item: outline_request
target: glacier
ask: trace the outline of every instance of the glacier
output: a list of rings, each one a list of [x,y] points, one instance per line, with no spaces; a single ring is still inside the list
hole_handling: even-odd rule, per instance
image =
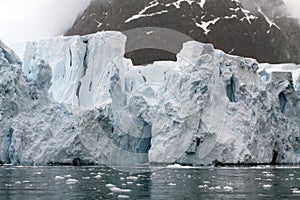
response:
[[[161,164],[211,165],[216,164],[293,164],[300,162],[300,66],[293,64],[259,64],[254,59],[228,55],[210,45],[192,41],[186,42],[177,56],[177,61],[158,61],[145,66],[133,66],[131,60],[124,58],[126,41],[126,36],[119,32],[106,31],[84,36],[59,37],[27,43],[23,62],[7,47],[1,41],[0,46],[0,162],[27,165],[64,164],[106,164],[111,166],[120,165],[130,166],[144,163]]]

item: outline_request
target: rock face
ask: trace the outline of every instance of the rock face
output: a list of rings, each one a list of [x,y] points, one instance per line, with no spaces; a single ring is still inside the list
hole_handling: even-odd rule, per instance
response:
[[[254,58],[260,62],[273,63],[300,63],[300,28],[298,20],[290,17],[283,0],[176,0],[133,0],[129,1],[119,0],[93,0],[83,14],[76,21],[73,26],[65,35],[84,35],[108,30],[125,31],[142,27],[160,27],[175,30],[189,36],[195,40],[206,43],[212,43],[218,49],[230,54]],[[182,42],[178,45],[178,51],[174,54],[167,52],[157,50],[145,49],[127,53],[126,57],[131,58],[134,64],[146,64],[151,63],[155,60],[164,60],[168,59],[176,60],[176,55],[182,47]],[[144,40],[148,39],[149,35],[145,33]],[[160,42],[164,42],[164,38],[160,38]]]
[[[215,50],[212,45],[191,41],[184,44],[182,50],[177,55],[177,61],[161,61],[145,66],[133,66],[131,60],[124,58],[126,39],[125,35],[118,32],[103,32],[86,36],[60,37],[27,44],[22,72],[33,80],[26,79],[20,69],[20,62],[7,59],[6,53],[1,58],[1,89],[1,104],[8,103],[2,107],[1,130],[1,161],[25,164],[70,163],[79,161],[83,163],[98,162],[110,165],[131,165],[145,163],[177,163],[199,165],[208,165],[218,163],[299,163],[299,140],[300,90],[299,79],[300,67],[293,64],[280,65],[260,64],[252,59],[228,55],[219,50]],[[2,78],[2,72],[13,74]],[[7,48],[1,46],[2,52]]]

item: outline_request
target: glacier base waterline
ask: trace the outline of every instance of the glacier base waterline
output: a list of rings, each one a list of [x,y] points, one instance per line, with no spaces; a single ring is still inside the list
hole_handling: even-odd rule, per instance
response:
[[[299,140],[300,94],[299,77],[300,67],[294,64],[271,65],[258,63],[253,59],[228,55],[219,50],[215,50],[212,45],[192,41],[185,43],[177,57],[177,61],[161,61],[145,66],[133,66],[131,60],[124,58],[126,38],[121,32],[101,32],[85,36],[59,37],[27,44],[22,64],[14,53],[1,43],[0,66],[0,160],[4,163],[28,165],[63,164],[82,164],[101,163],[109,165],[133,165],[147,163],[174,163],[194,165],[209,165],[218,163],[229,164],[257,164],[261,163],[284,164],[299,164],[300,152]]]

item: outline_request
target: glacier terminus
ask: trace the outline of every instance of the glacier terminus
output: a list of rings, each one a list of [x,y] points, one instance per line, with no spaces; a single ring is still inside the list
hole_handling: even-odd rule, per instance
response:
[[[220,50],[216,50],[212,45],[193,41],[186,42],[177,56],[177,61],[159,61],[143,66],[134,66],[131,60],[124,58],[126,38],[121,32],[106,31],[84,36],[57,37],[27,44],[22,62],[15,53],[1,42],[0,47],[0,159],[2,163],[29,165],[62,164],[92,164],[103,163],[109,165],[131,165],[147,163],[160,164],[210,165],[217,164],[295,164],[300,162],[300,66],[295,64],[261,64],[253,59],[229,55]]]

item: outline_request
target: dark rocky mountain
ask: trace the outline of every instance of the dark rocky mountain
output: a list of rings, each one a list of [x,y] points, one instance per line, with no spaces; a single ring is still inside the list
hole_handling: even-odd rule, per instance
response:
[[[215,47],[231,54],[255,58],[260,62],[277,63],[300,63],[300,28],[298,19],[290,17],[282,0],[177,0],[93,0],[81,16],[79,16],[73,26],[65,35],[83,35],[98,32],[96,31],[113,30],[124,31],[141,27],[159,27],[166,28],[178,31],[189,36],[195,40],[207,43],[213,43]],[[175,59],[175,54],[161,50],[145,49],[130,52],[126,56],[132,59],[135,64],[143,64],[162,59]],[[176,44],[179,52],[181,47]],[[162,38],[160,42],[164,42]]]

